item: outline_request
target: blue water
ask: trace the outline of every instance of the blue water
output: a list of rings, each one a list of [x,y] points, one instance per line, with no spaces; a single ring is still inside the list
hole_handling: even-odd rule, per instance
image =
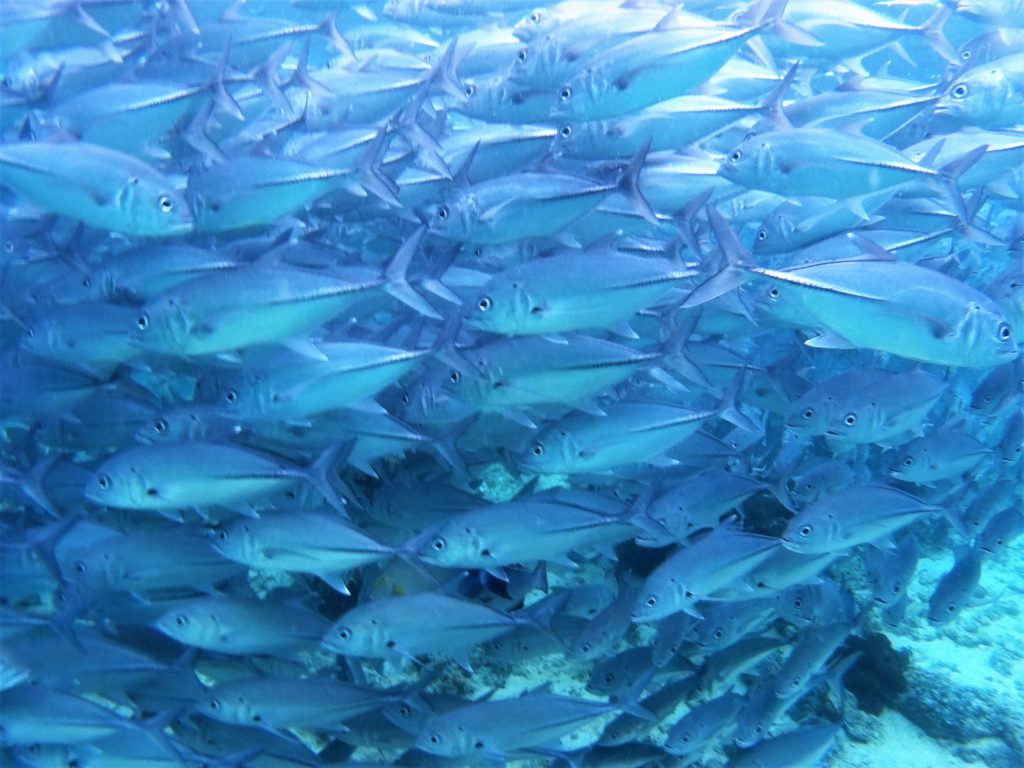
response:
[[[0,275],[0,527],[0,766],[609,766],[1018,765],[1024,758],[1019,637],[1024,425],[1022,203],[1024,23],[1014,2],[638,2],[207,0],[5,1],[0,13],[2,268]]]

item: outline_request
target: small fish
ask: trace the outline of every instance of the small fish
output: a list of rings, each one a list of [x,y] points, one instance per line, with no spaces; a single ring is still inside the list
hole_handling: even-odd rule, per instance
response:
[[[951,621],[966,607],[978,588],[982,573],[982,564],[984,552],[980,547],[976,546],[967,550],[958,556],[951,570],[942,576],[929,599],[927,615],[928,620],[932,625],[941,626]]]

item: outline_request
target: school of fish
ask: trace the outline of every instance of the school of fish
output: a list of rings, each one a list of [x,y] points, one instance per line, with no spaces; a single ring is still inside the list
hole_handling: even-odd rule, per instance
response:
[[[30,768],[266,768],[316,766],[814,766],[845,740],[843,717],[859,704],[843,676],[868,660],[851,641],[869,633],[898,634],[909,619],[942,627],[973,607],[986,563],[1008,557],[1023,528],[1024,365],[1024,7],[1019,0],[560,0],[0,0],[0,439],[0,764]],[[927,602],[908,598],[919,558],[955,559]]]

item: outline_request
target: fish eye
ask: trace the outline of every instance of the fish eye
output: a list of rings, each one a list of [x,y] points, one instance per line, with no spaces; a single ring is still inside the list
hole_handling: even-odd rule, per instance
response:
[[[165,419],[161,418],[156,421],[154,425],[154,430],[159,434],[165,433],[168,429],[168,424]]]
[[[399,706],[398,711],[399,714],[404,717],[407,717],[411,715],[411,708],[407,705],[403,703]]]
[[[436,745],[440,743],[440,738],[437,734],[433,734],[429,737],[429,740],[432,744]]]
[[[171,197],[167,195],[162,195],[159,199],[159,205],[162,213],[170,213],[174,208],[174,203]]]
[[[445,206],[441,206],[438,211],[438,217],[443,221],[447,220],[449,216],[449,209]]]
[[[568,138],[571,136],[572,130],[571,126],[567,126],[562,127],[560,134],[563,138]]]
[[[227,392],[225,396],[226,400],[230,403],[235,403],[238,399],[238,395],[236,391],[232,389]]]
[[[443,551],[446,547],[446,540],[443,538],[438,538],[433,541],[431,545],[434,550],[438,552]]]
[[[812,419],[815,413],[813,408],[807,408],[803,413],[803,417],[806,419]]]
[[[216,531],[217,538],[221,541],[228,541],[228,533],[226,529],[220,529]]]
[[[536,456],[541,456],[544,452],[544,447],[540,444],[535,444],[532,449],[532,453]]]
[[[612,672],[608,672],[604,677],[604,682],[607,684],[611,684],[615,680],[615,676]]]
[[[538,23],[541,19],[541,14],[539,11],[535,11],[529,15],[529,20],[534,24]]]
[[[970,59],[972,55],[972,53],[970,49],[965,49],[961,54],[962,60],[966,61]]]
[[[211,710],[216,710],[220,708],[220,701],[215,698],[209,701],[209,705]]]
[[[517,54],[517,60],[522,63],[526,61],[528,53],[526,49],[521,49]]]
[[[338,631],[337,635],[339,639],[347,641],[347,640],[351,639],[352,635],[351,631],[347,628],[342,628]]]
[[[75,572],[79,574],[83,574],[87,572],[87,567],[84,561],[77,561],[74,565]]]
[[[769,290],[769,296],[773,299],[778,298],[779,294],[779,289],[775,287],[774,287]]]
[[[402,404],[408,406],[411,401],[409,394],[407,392],[403,392],[401,398]]]
[[[734,163],[738,162],[742,158],[742,154],[741,150],[737,149],[731,153],[730,157],[730,161]]]
[[[483,749],[485,745],[483,741],[476,741],[474,744],[474,748],[480,750],[478,749]]]
[[[457,370],[452,370],[450,373],[449,378],[452,383],[458,383],[461,379],[461,373]]]
[[[466,85],[465,89],[465,93],[467,97],[471,97],[475,95],[476,91],[476,85],[471,83]]]
[[[766,230],[762,229],[760,229],[757,234],[757,238],[759,241],[763,241],[767,239],[767,234]]]
[[[848,413],[844,418],[844,424],[851,427],[855,425],[857,421],[856,415],[852,413]]]
[[[1001,323],[997,329],[997,333],[1000,340],[1005,341],[1011,340],[1012,333],[1011,329],[1009,325],[1005,323]]]
[[[951,93],[954,99],[961,99],[965,98],[968,93],[968,88],[966,84],[960,83],[953,88]]]
[[[492,302],[491,297],[485,296],[481,297],[478,303],[478,307],[480,311],[485,312],[489,310],[492,306]]]
[[[102,490],[109,490],[112,484],[109,475],[100,475],[97,479],[97,483],[98,487]]]
[[[567,102],[572,96],[572,89],[566,85],[560,92],[559,96],[562,102]]]
[[[644,604],[648,607],[654,607],[657,603],[657,597],[654,595],[650,595],[645,599]]]
[[[83,277],[81,284],[85,288],[90,288],[92,283],[91,276],[87,275]]]
[[[141,330],[146,330],[149,325],[149,319],[147,313],[141,313],[136,319],[137,327]]]
[[[180,615],[175,618],[175,624],[180,627],[184,627],[188,625],[189,622],[187,616],[183,615]]]
[[[811,525],[805,525],[800,528],[799,532],[801,536],[806,537],[810,536],[813,530]]]
[[[952,613],[951,614],[955,612],[956,608],[955,604],[949,604],[946,609],[948,613]]]
[[[3,249],[6,254],[12,254],[15,250],[15,246],[14,242],[10,240],[6,240],[3,244]]]
[[[903,464],[908,467],[912,466],[914,462],[913,458],[909,456],[904,459]]]

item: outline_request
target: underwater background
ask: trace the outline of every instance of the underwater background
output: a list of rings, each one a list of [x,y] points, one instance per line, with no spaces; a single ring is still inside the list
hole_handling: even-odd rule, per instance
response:
[[[0,765],[39,768],[266,768],[312,766],[672,766],[1012,768],[1024,764],[1024,588],[1021,584],[1024,276],[1024,7],[1019,0],[697,0],[683,4],[656,0],[0,0],[0,451]]]

